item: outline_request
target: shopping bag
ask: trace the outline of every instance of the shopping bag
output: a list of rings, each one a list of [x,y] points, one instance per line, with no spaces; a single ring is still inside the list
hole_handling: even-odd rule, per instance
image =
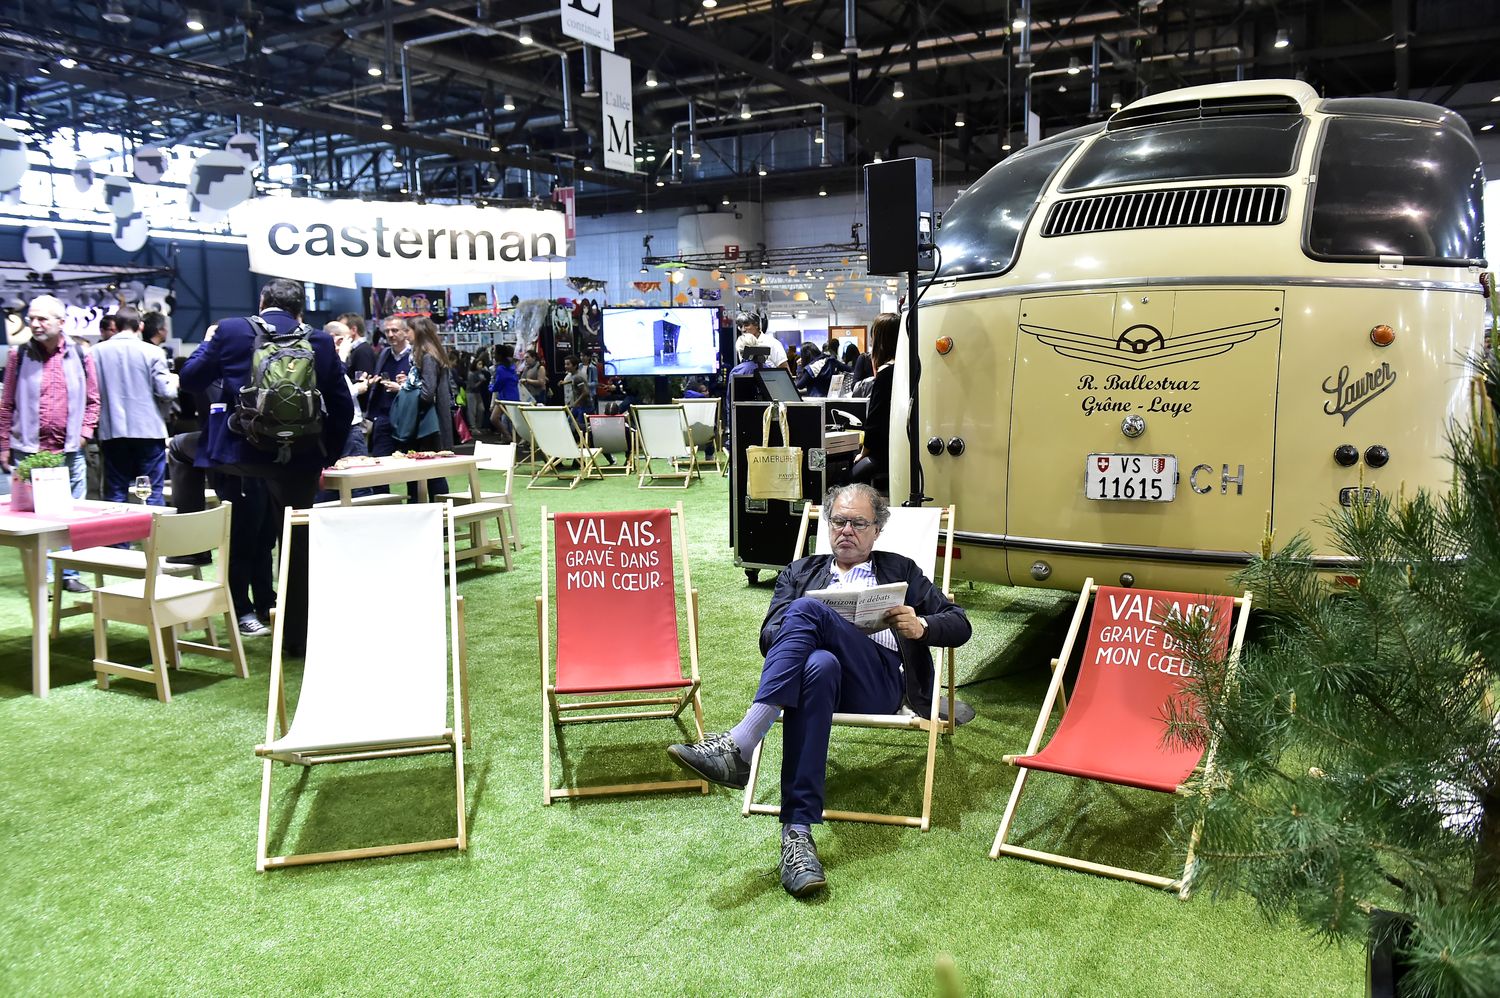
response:
[[[802,499],[802,448],[787,446],[773,447],[768,445],[773,411],[779,416],[782,441],[787,442],[789,437],[784,404],[774,403],[767,406],[763,419],[762,445],[747,447],[747,496],[752,499],[776,499],[794,501]]]

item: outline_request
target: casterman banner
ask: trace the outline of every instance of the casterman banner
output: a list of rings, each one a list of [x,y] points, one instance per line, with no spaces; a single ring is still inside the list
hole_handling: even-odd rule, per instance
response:
[[[484,283],[499,279],[544,279],[566,275],[565,215],[557,210],[420,204],[401,202],[320,201],[314,198],[259,198],[236,209],[235,226],[247,234],[250,267],[255,273],[343,287],[359,287],[361,274],[373,285],[410,287]]]

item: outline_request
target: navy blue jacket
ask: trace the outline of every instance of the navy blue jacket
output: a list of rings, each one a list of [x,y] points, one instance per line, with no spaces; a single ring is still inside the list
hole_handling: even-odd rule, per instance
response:
[[[247,318],[235,317],[221,321],[212,339],[200,345],[180,373],[181,389],[191,392],[205,391],[217,379],[223,379],[223,400],[233,407],[243,386],[248,385],[258,331]],[[313,350],[316,381],[324,403],[323,454],[312,452],[295,455],[285,467],[304,470],[321,468],[341,455],[355,411],[332,336],[316,328],[307,336]],[[199,449],[200,458],[205,457],[209,466],[275,464],[275,455],[251,445],[227,427],[227,413],[209,415]],[[279,333],[290,332],[299,321],[281,309],[267,309],[260,314]]]
[[[957,647],[968,641],[973,631],[966,613],[943,594],[911,559],[893,552],[871,551],[871,561],[878,585],[905,581],[907,588],[904,602],[926,620],[928,629],[921,640],[896,636],[903,667],[907,704],[919,715],[927,715],[931,708],[931,692],[934,675],[930,647]],[[783,619],[791,603],[811,590],[827,588],[832,582],[833,554],[815,554],[795,561],[781,571],[760,633],[760,651],[765,655],[779,632]]]

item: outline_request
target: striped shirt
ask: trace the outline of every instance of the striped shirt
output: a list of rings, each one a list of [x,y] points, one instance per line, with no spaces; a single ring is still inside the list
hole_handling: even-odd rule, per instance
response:
[[[871,562],[867,561],[861,564],[853,566],[845,572],[840,570],[836,562],[831,562],[829,566],[832,578],[829,588],[855,590],[866,589],[878,583]],[[892,651],[899,651],[896,636],[888,626],[868,636],[882,647]]]

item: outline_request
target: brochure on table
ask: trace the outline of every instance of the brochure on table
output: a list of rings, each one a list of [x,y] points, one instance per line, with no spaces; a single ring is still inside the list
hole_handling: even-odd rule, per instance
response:
[[[64,514],[71,512],[73,504],[69,469],[65,467],[54,467],[50,468],[34,468],[31,473],[34,512],[41,516]]]

